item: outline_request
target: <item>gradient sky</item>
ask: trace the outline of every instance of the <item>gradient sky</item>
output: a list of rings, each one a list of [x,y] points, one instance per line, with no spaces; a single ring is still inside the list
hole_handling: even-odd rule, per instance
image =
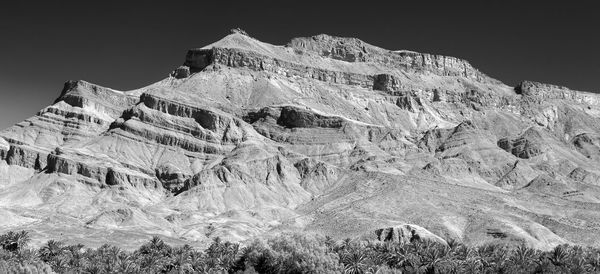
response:
[[[293,37],[325,33],[333,35],[357,37],[369,43],[393,50],[406,49],[422,52],[454,56],[466,59],[483,72],[512,86],[525,79],[562,85],[575,89],[600,92],[600,17],[593,1],[583,2],[571,1],[558,4],[525,4],[520,1],[480,1],[474,2],[446,1],[438,3],[431,1],[391,2],[364,1],[359,5],[346,1],[242,1],[238,4],[228,1],[96,1],[92,4],[81,1],[60,1],[60,5],[51,2],[15,1],[3,3],[0,13],[0,130],[33,115],[40,109],[50,104],[59,94],[65,80],[79,79],[120,90],[134,89],[157,81],[167,76],[171,70],[182,64],[188,48],[203,46],[218,40],[229,33],[229,28],[240,27],[259,40],[274,44],[285,44]]]

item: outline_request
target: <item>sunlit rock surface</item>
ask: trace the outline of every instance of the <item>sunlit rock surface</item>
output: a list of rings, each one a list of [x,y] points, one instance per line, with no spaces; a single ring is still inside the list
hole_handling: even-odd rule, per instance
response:
[[[160,235],[172,242],[203,245],[208,238],[219,237],[236,241],[287,230],[313,231],[341,238],[369,235],[380,240],[409,241],[415,235],[440,241],[451,238],[474,244],[498,241],[527,244],[542,249],[565,243],[600,246],[600,107],[597,94],[575,91],[562,87],[526,81],[513,88],[482,73],[466,61],[452,57],[382,49],[354,38],[342,38],[325,35],[294,39],[285,46],[268,45],[237,31],[210,45],[188,51],[181,68],[165,68],[166,79],[133,91],[119,91],[82,81],[68,81],[56,101],[32,117],[0,132],[0,230],[29,229],[37,245],[50,238],[71,242],[80,242],[93,246],[107,242],[127,248],[137,246],[152,235]]]

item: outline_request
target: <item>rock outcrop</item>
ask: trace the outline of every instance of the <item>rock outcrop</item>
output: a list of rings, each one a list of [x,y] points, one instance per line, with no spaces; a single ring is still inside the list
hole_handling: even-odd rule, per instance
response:
[[[377,240],[385,242],[402,243],[402,244],[409,243],[417,241],[428,241],[437,242],[443,244],[447,244],[445,240],[421,227],[414,225],[408,225],[378,229],[374,231],[375,235],[377,236]]]
[[[524,96],[536,98],[538,100],[558,99],[572,101],[596,106],[600,104],[600,98],[597,94],[572,90],[566,87],[559,86],[535,82],[529,81],[522,81],[515,89],[518,94],[522,94]]]
[[[188,51],[183,63],[159,82],[132,91],[119,91],[82,81],[68,81],[55,102],[32,117],[0,132],[0,220],[11,220],[11,224],[0,224],[0,230],[26,229],[32,231],[34,239],[55,238],[94,245],[106,241],[126,247],[157,233],[172,241],[201,245],[214,236],[236,241],[267,233],[300,229],[316,231],[339,238],[366,235],[384,241],[408,242],[419,238],[442,242],[449,237],[475,244],[492,241],[523,242],[542,249],[565,243],[599,245],[600,161],[600,112],[597,95],[527,80],[512,88],[484,74],[461,58],[383,49],[355,38],[343,38],[324,35],[293,39],[285,46],[275,46],[257,40],[238,30],[213,44]]]
[[[544,142],[541,135],[537,130],[530,128],[518,137],[511,140],[507,138],[503,138],[498,141],[498,146],[507,151],[520,158],[526,159],[534,157],[539,155],[544,152]]]

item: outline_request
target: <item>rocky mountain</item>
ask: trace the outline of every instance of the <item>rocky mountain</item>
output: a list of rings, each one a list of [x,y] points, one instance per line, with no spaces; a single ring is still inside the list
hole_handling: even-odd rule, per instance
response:
[[[356,39],[323,35],[292,39],[286,46],[274,46],[236,31],[213,44],[188,51],[184,64],[164,79],[149,86],[129,91],[119,91],[82,81],[68,81],[56,101],[32,117],[0,132],[0,231],[27,229],[38,243],[50,238],[96,245],[106,242],[125,247],[136,246],[151,234],[164,236],[171,241],[201,245],[208,238],[219,237],[237,241],[267,234],[293,230],[314,231],[339,238],[364,237],[402,241],[424,236],[438,241],[451,238],[474,244],[497,241],[524,243],[543,249],[566,243],[600,246],[600,96],[527,80],[513,88],[482,73],[466,61],[453,57],[383,49]]]

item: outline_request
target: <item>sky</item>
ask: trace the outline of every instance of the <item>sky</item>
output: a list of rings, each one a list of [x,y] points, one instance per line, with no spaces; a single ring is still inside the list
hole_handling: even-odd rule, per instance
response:
[[[392,50],[406,49],[421,52],[454,56],[468,60],[481,71],[509,85],[515,85],[524,79],[567,86],[573,89],[600,92],[600,20],[594,2],[528,3],[524,1],[362,1],[356,4],[351,1],[203,1],[99,1],[89,2],[81,1],[14,1],[3,3],[0,13],[0,130],[33,115],[58,97],[65,81],[79,79],[120,90],[135,89],[163,79],[175,68],[183,63],[187,49],[207,45],[227,35],[230,29],[239,27],[255,38],[273,44],[285,44],[293,37],[314,35],[322,33],[339,36],[356,37],[368,43]]]

